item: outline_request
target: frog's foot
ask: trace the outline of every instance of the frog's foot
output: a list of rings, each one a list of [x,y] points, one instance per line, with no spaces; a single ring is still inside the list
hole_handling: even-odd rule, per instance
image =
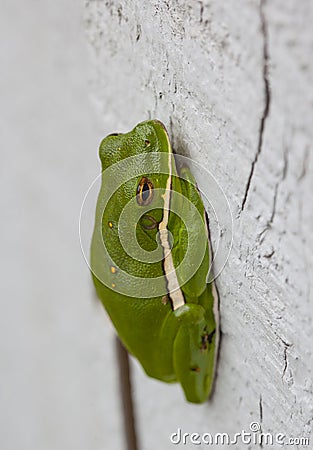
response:
[[[208,399],[212,388],[214,377],[215,352],[217,351],[215,344],[216,330],[214,321],[210,321],[205,318],[205,312],[201,305],[194,304],[189,304],[181,307],[174,312],[180,324],[174,343],[173,352],[173,364],[176,375],[184,390],[187,400],[194,403],[202,403]]]

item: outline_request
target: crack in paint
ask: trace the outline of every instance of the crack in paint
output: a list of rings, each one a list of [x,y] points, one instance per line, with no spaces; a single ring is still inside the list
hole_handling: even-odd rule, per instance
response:
[[[284,377],[288,366],[287,351],[288,347],[286,346],[284,346],[284,364],[282,376],[282,380]]]
[[[259,401],[259,407],[260,425],[260,433],[263,433],[262,429],[263,417],[263,403],[262,394],[260,394]],[[260,448],[263,448],[263,437],[261,434],[260,443]]]
[[[285,146],[284,155],[284,163],[280,180],[278,180],[276,184],[275,183],[273,202],[271,213],[271,215],[261,233],[259,234],[258,239],[260,243],[263,241],[263,237],[266,232],[270,229],[274,221],[274,220],[276,213],[276,208],[278,193],[281,184],[285,179],[287,174],[289,161],[288,163],[288,154],[289,148]]]
[[[288,366],[288,357],[287,353],[290,348],[293,345],[285,341],[279,336],[278,336],[279,338],[282,342],[284,346],[284,350],[283,354],[284,362],[283,371],[281,376],[282,380],[283,380],[287,370]]]
[[[199,1],[200,7],[200,21],[198,22],[203,23],[203,16],[204,8],[203,1]]]
[[[257,151],[251,165],[251,167],[247,183],[244,196],[241,207],[241,212],[244,210],[253,177],[256,164],[261,153],[263,144],[263,137],[265,128],[265,124],[269,113],[271,98],[270,86],[269,81],[268,64],[269,60],[268,43],[268,33],[265,15],[264,10],[266,0],[260,0],[260,9],[261,27],[263,38],[263,71],[264,93],[264,107],[263,112],[260,123]]]
[[[308,164],[309,164],[309,148],[308,146],[305,148],[303,160],[303,164],[301,172],[297,180],[299,182],[306,176]]]

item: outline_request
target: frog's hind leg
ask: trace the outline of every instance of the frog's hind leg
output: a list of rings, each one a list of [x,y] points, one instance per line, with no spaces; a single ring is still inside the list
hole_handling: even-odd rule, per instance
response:
[[[177,309],[174,313],[180,323],[178,331],[175,338],[173,350],[173,364],[176,375],[184,390],[187,400],[194,403],[202,403],[208,399],[211,391],[214,377],[215,347],[216,330],[214,322],[206,320],[205,311],[201,305],[193,304],[189,304]]]

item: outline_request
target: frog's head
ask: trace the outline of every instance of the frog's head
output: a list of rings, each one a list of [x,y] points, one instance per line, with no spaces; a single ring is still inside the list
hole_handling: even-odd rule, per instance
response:
[[[100,144],[99,153],[103,170],[115,163],[127,158],[134,156],[143,155],[151,153],[167,153],[171,152],[171,149],[167,132],[163,124],[157,120],[149,120],[139,124],[131,131],[127,133],[113,133],[105,137]]]
[[[168,135],[165,126],[158,120],[149,120],[139,124],[129,133],[113,133],[104,138],[100,144],[99,155],[101,160],[103,173],[103,184],[107,184],[108,178],[116,183],[111,189],[113,193],[114,186],[118,186],[110,202],[114,203],[114,207],[121,210],[128,203],[132,200],[132,210],[139,226],[143,232],[155,241],[158,226],[162,219],[164,202],[163,198],[165,190],[171,189],[170,176],[176,170]],[[113,175],[107,176],[106,169],[113,170],[113,166],[117,168]]]

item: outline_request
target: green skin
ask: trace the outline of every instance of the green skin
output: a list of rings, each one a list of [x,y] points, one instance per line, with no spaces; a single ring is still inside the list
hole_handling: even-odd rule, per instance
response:
[[[206,282],[210,258],[210,245],[208,239],[202,262],[196,273],[186,283],[183,274],[177,275],[185,304],[174,310],[171,300],[171,292],[167,297],[137,298],[123,295],[116,291],[119,281],[119,268],[133,275],[148,278],[159,276],[163,277],[165,287],[167,282],[162,261],[151,264],[137,261],[125,253],[118,236],[118,223],[120,214],[125,205],[138,193],[137,188],[143,176],[148,177],[154,188],[165,189],[168,176],[154,169],[154,173],[143,175],[125,182],[114,192],[103,212],[103,196],[108,193],[106,180],[102,178],[102,184],[98,199],[95,222],[95,227],[91,247],[91,267],[96,291],[111,319],[121,340],[129,352],[138,359],[148,376],[167,382],[180,382],[187,400],[194,403],[202,403],[208,399],[213,385],[219,334],[217,313],[218,301],[215,286]],[[165,127],[159,121],[151,120],[139,124],[130,133],[107,136],[101,143],[99,152],[103,170],[125,158],[151,152],[172,152]],[[175,269],[183,259],[186,252],[188,235],[196,250],[198,236],[203,233],[207,233],[204,207],[193,178],[188,168],[182,168],[178,175],[177,168],[173,167],[172,189],[182,194],[195,205],[203,219],[203,228],[194,228],[188,224],[188,233],[182,220],[174,213],[170,212],[167,227],[173,237],[172,255]],[[158,225],[162,220],[164,211],[160,207],[149,211],[149,218],[143,214],[136,227],[136,237],[141,247],[147,251],[155,250],[158,244]],[[109,272],[112,280],[112,289],[106,286],[93,274],[102,270]],[[117,269],[113,274],[109,263],[104,258],[102,252],[102,238]],[[139,209],[144,207],[136,202],[134,207]],[[130,230],[132,229],[130,217]]]

